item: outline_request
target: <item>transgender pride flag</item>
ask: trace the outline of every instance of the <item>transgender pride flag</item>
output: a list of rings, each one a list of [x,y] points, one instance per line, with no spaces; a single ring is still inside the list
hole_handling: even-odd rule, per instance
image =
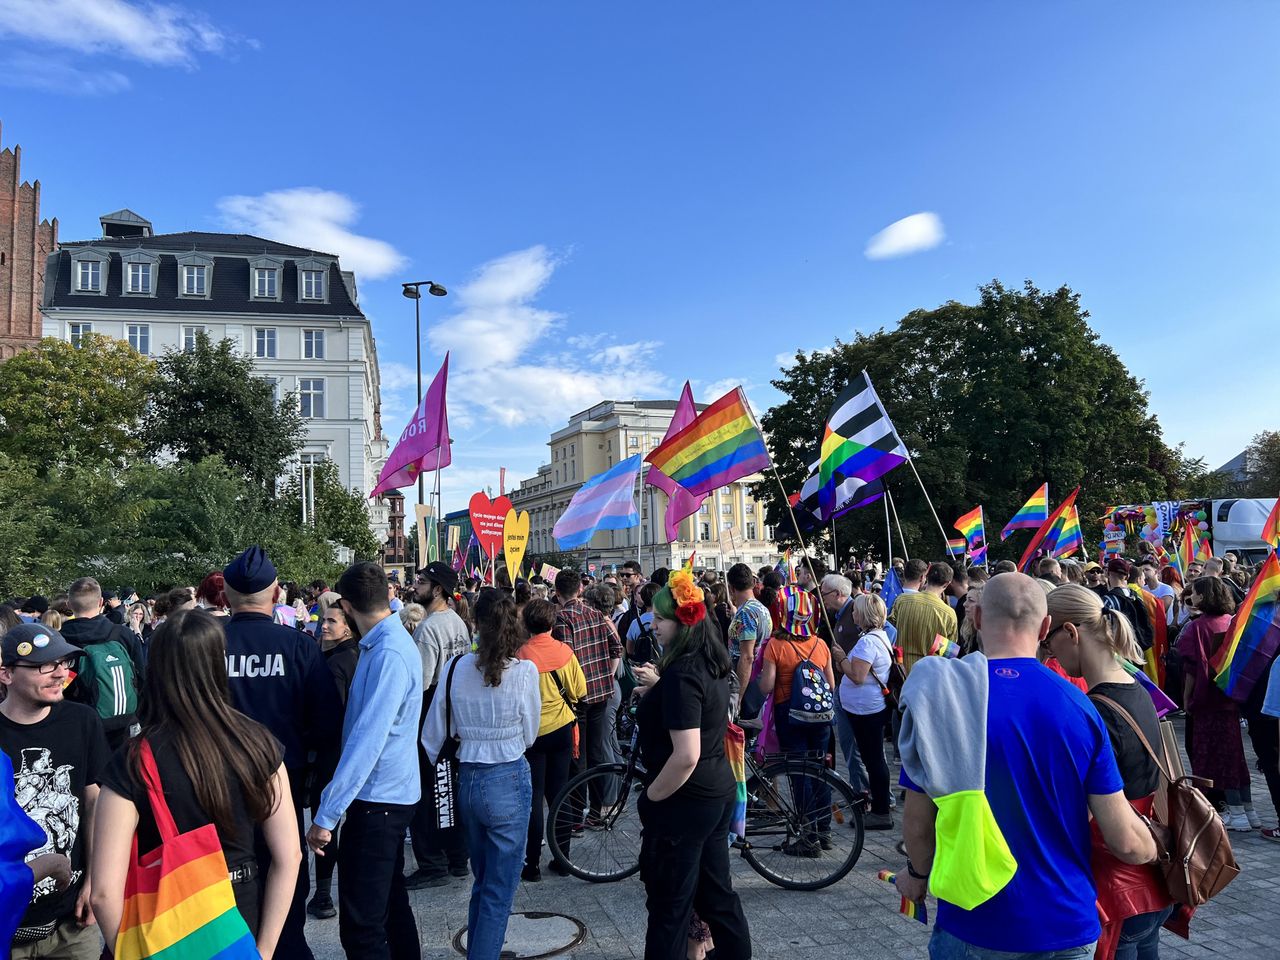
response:
[[[609,470],[590,479],[575,494],[565,512],[555,524],[552,533],[562,549],[570,550],[587,544],[597,531],[623,529],[639,525],[640,520],[633,496],[637,476],[641,463],[640,455],[636,454],[620,462]]]

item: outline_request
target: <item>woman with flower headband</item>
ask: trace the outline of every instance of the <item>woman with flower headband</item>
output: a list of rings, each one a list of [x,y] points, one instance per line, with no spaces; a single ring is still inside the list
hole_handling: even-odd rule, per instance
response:
[[[664,649],[658,680],[646,689],[637,710],[638,744],[649,781],[637,804],[643,830],[640,861],[648,908],[645,960],[684,960],[690,918],[694,908],[710,929],[718,960],[743,960],[752,956],[748,926],[730,879],[728,836],[735,798],[735,780],[724,751],[731,666],[726,649],[708,615],[704,595],[688,570],[675,571],[653,599],[653,631]]]

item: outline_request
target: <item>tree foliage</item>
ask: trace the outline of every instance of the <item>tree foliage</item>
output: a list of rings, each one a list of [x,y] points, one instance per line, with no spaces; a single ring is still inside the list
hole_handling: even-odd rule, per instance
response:
[[[962,513],[982,503],[994,556],[1017,556],[1025,545],[1025,534],[1001,546],[998,531],[1037,486],[1047,480],[1054,504],[1080,484],[1080,509],[1088,543],[1098,539],[1091,520],[1110,502],[1146,502],[1175,495],[1190,469],[1180,452],[1166,446],[1142,385],[1089,326],[1078,295],[1066,287],[1045,294],[1029,283],[1014,291],[994,281],[982,287],[976,305],[949,302],[933,310],[913,310],[892,330],[881,330],[819,352],[800,353],[774,384],[787,398],[761,418],[775,463],[790,493],[798,490],[816,453],[819,435],[833,399],[856,373],[865,368],[934,502],[948,538],[960,535],[950,525]],[[942,556],[944,539],[907,465],[886,478],[911,553]],[[851,546],[884,554],[885,528],[883,505],[852,511],[838,522],[837,537],[843,556]],[[759,483],[756,494],[769,499],[768,518],[784,541],[791,527],[775,483]]]
[[[1280,497],[1280,431],[1263,431],[1255,436],[1245,451],[1245,460],[1242,496],[1264,498]]]
[[[303,423],[293,394],[276,401],[273,386],[256,373],[251,359],[239,353],[229,338],[215,344],[201,332],[192,351],[169,351],[157,362],[158,374],[153,400],[145,422],[144,439],[149,454],[168,454],[182,462],[195,462],[216,455],[266,488],[279,476],[282,464],[296,453],[302,442]]]
[[[308,520],[317,535],[324,539],[344,545],[353,551],[358,561],[379,559],[381,552],[381,545],[370,529],[370,518],[366,498],[359,493],[342,487],[336,465],[330,461],[323,461],[315,466],[308,478],[313,485],[311,501],[308,505]],[[281,506],[287,513],[301,521],[302,513],[299,476],[291,475],[285,482],[280,497]]]
[[[155,363],[119,340],[92,334],[83,336],[77,347],[56,338],[44,338],[36,348],[18,354],[4,362],[0,379],[0,452],[29,461],[42,473],[52,464],[79,460],[121,464],[141,450],[138,427],[156,380]]]

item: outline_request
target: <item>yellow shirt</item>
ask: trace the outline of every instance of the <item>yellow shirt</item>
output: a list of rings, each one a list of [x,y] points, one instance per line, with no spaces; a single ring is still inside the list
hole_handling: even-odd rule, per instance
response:
[[[569,646],[553,638],[549,632],[531,637],[517,652],[517,657],[534,663],[538,670],[542,708],[538,736],[543,736],[575,721],[575,716],[562,695],[556,681],[557,676],[570,701],[578,704],[586,695],[586,679],[578,660]]]
[[[917,593],[903,594],[895,599],[888,620],[897,630],[896,642],[903,652],[905,670],[908,674],[917,661],[928,655],[934,640],[940,634],[953,641],[957,639],[958,628],[956,613],[945,601],[933,594],[922,591]]]

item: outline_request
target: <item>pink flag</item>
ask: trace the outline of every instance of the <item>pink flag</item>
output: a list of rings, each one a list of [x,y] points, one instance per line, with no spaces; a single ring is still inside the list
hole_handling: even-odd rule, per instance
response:
[[[678,529],[681,522],[698,511],[706,495],[693,495],[665,474],[651,466],[646,476],[646,483],[654,486],[666,493],[669,499],[665,520],[665,530],[668,543],[678,539]],[[676,409],[664,438],[664,442],[679,432],[697,417],[697,411],[694,403],[690,384],[687,380]]]
[[[443,364],[424,396],[413,418],[405,429],[383,468],[370,497],[375,497],[389,490],[413,486],[421,473],[448,466],[451,461],[451,455],[446,406],[446,394],[448,367],[448,353]]]

